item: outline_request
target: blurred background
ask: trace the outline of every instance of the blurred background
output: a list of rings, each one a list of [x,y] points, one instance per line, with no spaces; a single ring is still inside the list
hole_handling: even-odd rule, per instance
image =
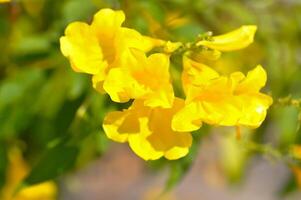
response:
[[[144,199],[149,200],[157,199],[174,200],[180,199],[199,200],[221,199],[226,200],[248,200],[301,199],[301,195],[298,189],[301,185],[301,166],[298,159],[291,162],[290,148],[295,144],[301,144],[300,115],[301,81],[301,1],[297,0],[58,0],[13,0],[9,2],[0,4],[0,173],[1,200],[13,199],[12,194],[26,186],[39,185],[23,190],[23,194],[14,196],[20,200],[41,200],[45,199],[76,200]],[[59,46],[59,37],[63,35],[65,27],[71,22],[80,20],[90,23],[95,12],[104,7],[123,10],[127,18],[124,26],[137,29],[145,35],[173,41],[191,42],[195,40],[198,34],[211,31],[216,35],[230,31],[243,25],[254,24],[258,26],[254,43],[242,51],[223,54],[221,59],[209,64],[224,75],[239,70],[245,72],[259,64],[263,65],[268,74],[268,84],[264,91],[274,97],[274,105],[269,109],[267,118],[262,126],[256,130],[242,129],[242,140],[237,140],[234,128],[217,128],[205,126],[194,134],[194,143],[188,156],[177,161],[162,160],[146,162],[137,157],[129,148],[127,144],[117,144],[108,140],[105,136],[101,127],[103,117],[110,111],[124,108],[128,106],[113,103],[107,95],[101,95],[92,89],[89,75],[75,73],[71,70],[68,60],[62,56]],[[179,73],[173,72],[176,81]],[[179,64],[175,59],[174,66]]]

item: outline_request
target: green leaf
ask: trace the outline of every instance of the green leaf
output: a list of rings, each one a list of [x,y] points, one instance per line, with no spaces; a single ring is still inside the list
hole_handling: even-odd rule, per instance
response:
[[[74,167],[79,152],[78,148],[74,146],[59,145],[55,147],[50,149],[49,149],[39,161],[32,169],[28,176],[24,179],[20,187],[18,188],[22,188],[24,187],[36,184],[53,179],[54,179],[65,173],[69,170]]]
[[[7,153],[6,149],[4,144],[1,144],[0,149],[0,188],[2,188],[3,184],[4,186],[6,175],[6,170],[8,162]]]
[[[279,192],[278,192],[281,197],[283,198],[289,196],[289,194],[290,194],[294,192],[298,189],[295,177],[292,175],[291,175],[283,186]]]
[[[92,18],[94,12],[95,13],[96,12],[96,8],[91,1],[81,0],[74,0],[70,1],[67,1],[62,8],[63,14],[63,21],[64,21],[66,25],[74,21],[84,21],[90,19],[88,18]]]

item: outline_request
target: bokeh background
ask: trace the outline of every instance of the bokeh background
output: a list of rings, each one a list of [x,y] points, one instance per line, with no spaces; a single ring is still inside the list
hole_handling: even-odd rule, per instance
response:
[[[209,200],[213,199],[234,200],[248,200],[301,199],[298,189],[301,184],[301,174],[298,160],[292,164],[289,150],[293,144],[301,144],[300,113],[301,83],[301,1],[297,0],[12,0],[12,2],[0,4],[0,182],[3,197],[8,193],[13,193],[14,188],[45,182],[49,184],[32,192],[42,194],[35,199],[43,199],[43,193],[50,193],[62,200],[169,199]],[[132,153],[127,145],[113,143],[106,138],[101,127],[103,117],[110,111],[124,108],[128,106],[113,103],[107,95],[101,95],[92,89],[90,79],[87,75],[74,73],[71,69],[67,59],[62,56],[59,45],[59,39],[68,23],[79,20],[90,22],[95,12],[106,7],[123,10],[127,18],[124,25],[138,30],[145,35],[173,41],[191,42],[195,40],[198,34],[212,31],[215,35],[227,32],[243,25],[254,24],[258,26],[254,43],[242,51],[223,54],[221,59],[209,64],[224,75],[237,70],[245,72],[259,64],[263,65],[268,74],[268,84],[264,91],[273,96],[274,102],[263,125],[257,130],[242,129],[242,139],[237,141],[234,128],[217,128],[205,126],[194,134],[195,142],[188,156],[177,161],[168,161],[164,160],[145,162]],[[18,183],[25,177],[22,185]],[[174,72],[175,80],[178,72]]]

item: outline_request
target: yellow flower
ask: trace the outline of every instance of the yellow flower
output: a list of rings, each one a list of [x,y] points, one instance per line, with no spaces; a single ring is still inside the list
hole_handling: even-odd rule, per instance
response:
[[[68,25],[65,31],[65,36],[60,38],[61,50],[64,56],[69,58],[73,70],[94,75],[94,86],[97,90],[102,91],[102,82],[105,78],[107,73],[111,68],[120,66],[126,60],[131,48],[138,49],[145,52],[151,49],[155,44],[153,39],[143,36],[138,32],[132,29],[126,28],[121,26],[125,19],[125,14],[121,11],[116,11],[109,9],[102,9],[95,14],[91,25],[81,22],[74,22]]]
[[[290,148],[290,152],[294,158],[299,159],[301,159],[301,145],[296,145],[298,144],[294,145]]]
[[[258,66],[249,72],[246,77],[240,72],[234,72],[229,77],[221,76],[214,70],[207,66],[184,57],[183,59],[184,71],[182,76],[183,86],[186,96],[185,106],[177,113],[173,119],[172,124],[173,129],[179,131],[191,131],[196,130],[201,126],[203,122],[214,125],[229,126],[239,126],[241,125],[255,128],[259,126],[265,118],[267,109],[272,103],[272,98],[258,91],[266,84],[266,71],[260,66]]]
[[[172,85],[170,81],[169,66],[169,56],[161,53],[152,54],[150,57],[146,57],[144,52],[139,51],[133,49],[131,59],[127,59],[127,63],[122,67],[114,68],[110,70],[108,74],[103,86],[105,91],[109,94],[112,100],[118,102],[126,102],[130,99],[145,99],[144,104],[148,106],[155,107],[159,106],[160,107],[168,108],[172,106],[174,97],[173,89]]]
[[[12,1],[10,0],[0,0],[0,3],[6,3]]]
[[[163,156],[171,160],[178,159],[186,155],[188,152],[192,142],[192,137],[190,133],[186,132],[179,132],[171,130],[171,121],[174,114],[184,105],[184,101],[182,99],[176,98],[172,108],[167,109],[159,108],[152,108],[145,106],[142,100],[135,100],[129,109],[122,111],[111,112],[105,117],[103,125],[107,137],[117,142],[128,142],[132,150],[139,156],[145,160],[153,160],[158,159]]]
[[[4,200],[42,200],[40,199],[47,200],[55,200],[57,196],[57,188],[54,182],[49,181],[22,189],[21,191],[14,196],[13,195],[17,186],[27,174],[29,170],[28,166],[23,159],[20,151],[16,147],[9,152],[9,165],[7,174],[6,179],[6,183],[3,188],[1,192],[1,199]]]
[[[114,11],[110,9],[101,9],[94,17],[91,25],[80,22],[71,23],[65,30],[65,36],[60,39],[62,53],[69,58],[72,67],[75,71],[92,74],[93,87],[100,92],[107,92],[113,101],[118,102],[125,102],[132,98],[142,99],[146,99],[145,104],[153,106],[171,107],[173,99],[173,91],[169,76],[169,59],[167,55],[161,54],[154,54],[147,58],[144,54],[154,46],[161,46],[167,42],[161,40],[143,36],[135,30],[123,27],[121,25],[125,19],[125,14],[121,11]]]
[[[245,25],[235,30],[225,34],[217,36],[212,37],[210,40],[202,40],[197,43],[197,46],[205,46],[216,50],[223,51],[229,51],[238,50],[246,47],[252,43],[254,38],[255,33],[257,29],[257,26],[253,25]]]

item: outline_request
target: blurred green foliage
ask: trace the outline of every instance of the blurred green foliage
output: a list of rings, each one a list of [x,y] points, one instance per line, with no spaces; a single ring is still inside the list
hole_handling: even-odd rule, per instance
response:
[[[99,94],[91,88],[90,78],[85,75],[74,73],[70,68],[68,61],[60,54],[59,39],[68,23],[77,20],[90,22],[94,13],[101,8],[107,7],[124,10],[127,17],[126,26],[137,29],[144,34],[174,41],[192,41],[201,33],[208,31],[218,34],[226,32],[246,24],[257,24],[258,30],[254,43],[245,50],[224,55],[222,63],[211,63],[216,69],[225,74],[237,70],[246,71],[260,63],[267,69],[269,86],[265,89],[271,93],[275,101],[263,126],[251,138],[262,143],[270,143],[281,152],[285,152],[292,144],[301,143],[301,131],[296,128],[300,125],[300,108],[289,104],[283,105],[278,99],[291,95],[292,99],[301,97],[301,2],[297,0],[183,0],[14,0],[10,3],[0,4],[0,143],[0,185],[5,184],[5,175],[7,168],[7,153],[12,146],[19,146],[33,169],[23,184],[31,184],[56,178],[88,163],[105,152],[109,144],[101,128],[102,119],[108,111],[127,107],[111,102],[107,95]],[[244,150],[239,150],[242,146],[230,140],[228,134],[220,134],[226,139],[222,146],[223,152],[221,162],[230,180],[235,180],[242,176],[245,165],[251,155]],[[176,184],[190,167],[193,162],[197,151],[193,151],[188,157],[172,163],[162,160],[150,165],[154,167],[171,165],[171,176],[168,182],[168,188]],[[197,149],[202,137],[192,148]]]

